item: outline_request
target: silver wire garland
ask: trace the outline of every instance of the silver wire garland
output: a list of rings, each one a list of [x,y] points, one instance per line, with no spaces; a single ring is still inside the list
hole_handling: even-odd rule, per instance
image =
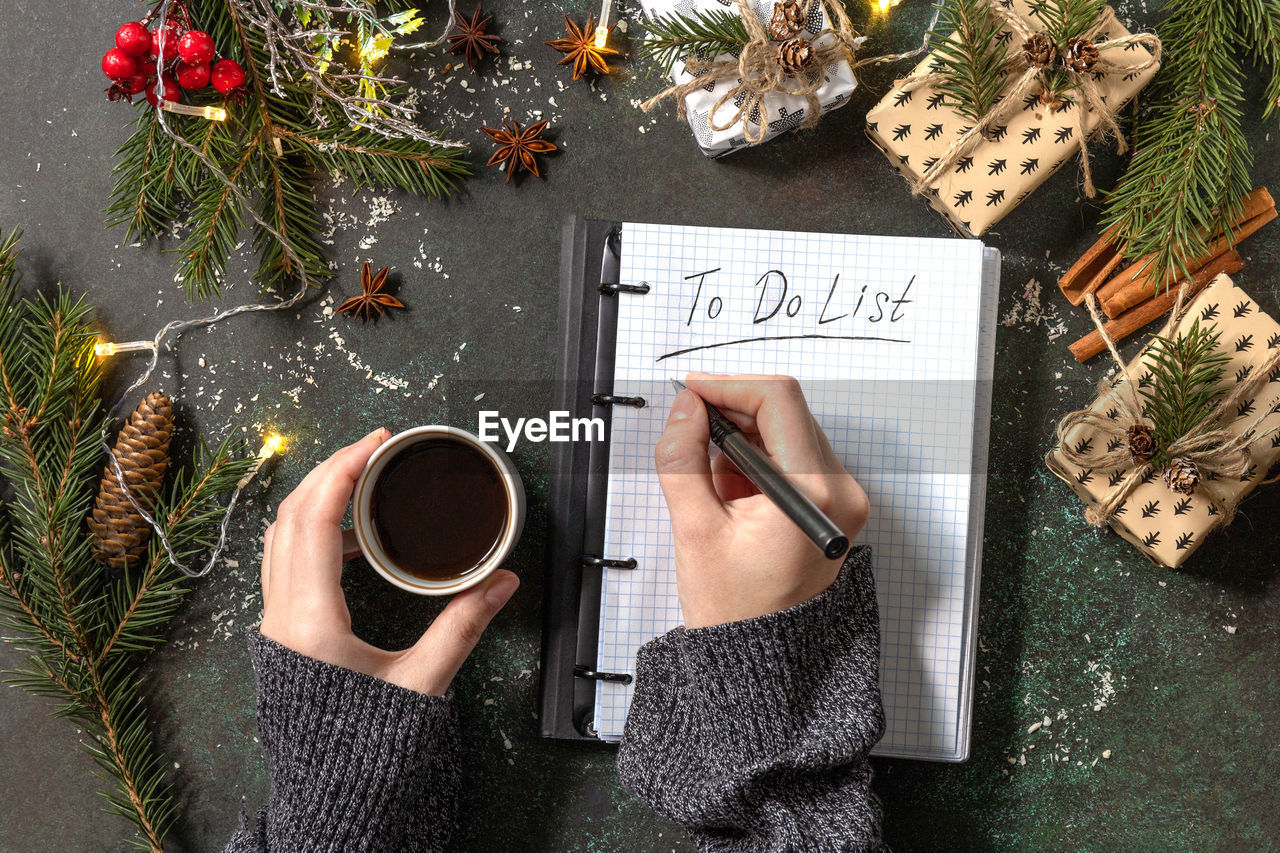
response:
[[[260,216],[241,190],[210,157],[170,128],[165,118],[163,77],[164,71],[163,47],[172,0],[163,0],[156,15],[161,44],[156,60],[157,87],[160,91],[156,100],[155,113],[161,129],[178,144],[192,152],[209,171],[221,181],[243,206],[255,223],[280,242],[283,253],[299,272],[300,280],[298,291],[287,299],[274,303],[247,303],[197,319],[171,321],[161,328],[152,339],[151,354],[144,370],[127,388],[108,412],[110,423],[119,417],[120,410],[133,393],[148,381],[157,367],[162,346],[168,349],[167,338],[175,338],[190,329],[214,324],[243,313],[279,311],[294,307],[306,294],[311,284],[302,261],[286,238],[274,227]],[[132,506],[148,523],[162,545],[171,564],[189,577],[202,577],[211,571],[224,551],[230,519],[241,493],[266,459],[260,457],[252,473],[234,487],[220,522],[218,539],[202,569],[194,569],[179,560],[162,526],[139,502],[128,485],[118,460],[108,443],[109,435],[104,427],[100,444],[102,451],[106,453],[117,481]],[[450,21],[440,39],[413,47],[437,45],[447,36],[453,21],[454,0],[449,0]],[[447,144],[433,137],[438,144]]]

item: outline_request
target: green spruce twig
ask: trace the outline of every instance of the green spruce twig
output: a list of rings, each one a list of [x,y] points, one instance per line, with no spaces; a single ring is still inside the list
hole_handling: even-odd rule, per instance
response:
[[[751,39],[742,20],[735,11],[723,9],[709,9],[680,14],[659,15],[647,20],[646,25],[648,32],[640,47],[640,53],[643,58],[654,61],[663,70],[671,69],[693,55],[709,61],[722,54],[739,52]]]
[[[28,300],[17,299],[16,234],[0,242],[0,475],[14,492],[0,512],[0,625],[6,640],[25,654],[25,664],[7,674],[6,682],[57,703],[56,714],[73,719],[88,735],[87,749],[113,786],[103,791],[108,810],[132,822],[139,833],[131,841],[143,850],[160,851],[175,818],[175,807],[140,694],[145,653],[162,643],[171,617],[188,587],[158,542],[153,541],[145,558],[114,579],[92,558],[85,520],[104,467],[100,444],[108,425],[99,394],[100,380],[91,308],[65,293]],[[227,442],[213,451],[200,451],[193,466],[178,474],[157,505],[156,515],[179,560],[187,560],[211,544],[221,517],[220,494],[232,488],[255,464],[239,446]]]
[[[1151,381],[1140,388],[1145,413],[1152,423],[1152,430],[1158,450],[1152,464],[1158,470],[1172,462],[1166,450],[1212,413],[1230,355],[1218,350],[1221,332],[1201,327],[1198,318],[1186,331],[1172,338],[1157,336],[1148,344],[1144,359],[1151,374]]]
[[[1058,45],[1065,45],[1070,39],[1081,36],[1095,25],[1102,13],[1105,4],[1104,0],[1039,0],[1037,17],[1044,26],[1046,34]]]
[[[1153,281],[1173,281],[1190,275],[1189,261],[1203,255],[1210,241],[1220,234],[1229,235],[1251,185],[1252,155],[1241,125],[1245,102],[1243,83],[1250,75],[1244,63],[1251,58],[1269,76],[1264,116],[1273,115],[1280,92],[1280,2],[1276,0],[1173,0],[1165,6],[1167,16],[1159,31],[1163,44],[1164,65],[1152,84],[1134,139],[1136,152],[1124,176],[1108,199],[1103,224],[1116,229],[1116,240],[1130,260],[1150,255],[1147,277]]]
[[[950,31],[952,35],[934,42],[934,71],[943,75],[936,88],[948,104],[969,121],[976,122],[988,113],[999,97],[1007,81],[1002,71],[1007,55],[1003,42],[997,38],[1003,29],[1001,20],[992,8],[992,0],[944,0],[937,27],[943,32]]]
[[[335,171],[363,185],[402,189],[435,198],[451,193],[470,172],[464,147],[418,130],[412,137],[395,138],[352,122],[351,110],[375,112],[397,94],[391,80],[358,73],[354,75],[333,56],[332,39],[322,39],[310,73],[298,73],[277,50],[274,60],[263,33],[247,15],[264,12],[266,0],[186,0],[193,23],[210,33],[224,54],[243,65],[247,78],[243,102],[227,104],[226,122],[169,114],[164,121],[191,149],[166,136],[151,105],[140,102],[133,132],[117,153],[114,190],[106,213],[109,224],[124,225],[129,242],[146,242],[169,231],[179,220],[184,236],[180,246],[177,278],[184,282],[189,299],[209,299],[219,294],[230,255],[239,247],[246,228],[260,257],[255,277],[263,288],[280,288],[293,281],[320,282],[332,274],[319,236],[321,225],[312,188],[317,175]],[[406,17],[405,13],[378,19],[373,4],[358,0],[337,0],[324,9],[350,8],[363,42],[373,51],[386,43],[378,33]],[[271,7],[284,17],[321,8],[282,1]],[[240,191],[234,193],[200,157],[206,156]],[[277,232],[279,237],[252,219],[250,210]],[[387,126],[405,126],[399,115],[387,118]],[[327,10],[321,26],[337,25]]]

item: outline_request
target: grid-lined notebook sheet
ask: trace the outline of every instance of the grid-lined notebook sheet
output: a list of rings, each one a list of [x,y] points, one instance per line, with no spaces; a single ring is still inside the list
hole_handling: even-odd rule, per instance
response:
[[[667,380],[691,372],[790,374],[800,380],[812,409],[835,451],[870,496],[873,513],[855,543],[872,546],[882,629],[881,683],[888,728],[876,754],[949,760],[967,757],[972,643],[981,526],[972,524],[971,502],[983,496],[986,441],[974,442],[978,380],[985,377],[982,316],[984,278],[989,291],[998,277],[998,255],[975,240],[899,238],[624,223],[620,281],[649,283],[649,293],[619,295],[613,392],[646,397],[645,408],[613,407],[604,553],[637,559],[637,569],[604,573],[599,625],[598,670],[633,674],[638,647],[682,622],[676,588],[669,518],[653,465],[653,451],[675,394]],[[620,739],[633,687],[602,681],[597,690],[594,727],[607,740]]]

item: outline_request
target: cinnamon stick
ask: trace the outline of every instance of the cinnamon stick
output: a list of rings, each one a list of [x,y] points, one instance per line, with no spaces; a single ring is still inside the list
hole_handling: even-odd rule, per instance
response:
[[[1109,337],[1117,342],[1139,330],[1171,309],[1176,302],[1178,286],[1174,286],[1163,293],[1138,305],[1102,326]],[[1233,248],[1212,259],[1192,276],[1184,299],[1189,301],[1221,273],[1232,274],[1243,268],[1243,260]],[[1069,346],[1070,350],[1080,363],[1102,352],[1105,347],[1101,334],[1095,330]]]
[[[1058,281],[1059,287],[1072,305],[1080,305],[1087,294],[1095,292],[1108,278],[1123,259],[1123,250],[1114,241],[1116,230],[1114,226],[1104,233]]]
[[[1132,264],[1095,292],[1107,317],[1114,318],[1138,304],[1154,296],[1157,290],[1167,290],[1179,277],[1176,269],[1168,271],[1157,287],[1148,264],[1153,256],[1147,255]],[[1217,234],[1204,253],[1188,262],[1187,267],[1194,271],[1253,233],[1276,217],[1275,203],[1265,186],[1252,191],[1246,196],[1239,216],[1233,221],[1230,240],[1225,234]]]

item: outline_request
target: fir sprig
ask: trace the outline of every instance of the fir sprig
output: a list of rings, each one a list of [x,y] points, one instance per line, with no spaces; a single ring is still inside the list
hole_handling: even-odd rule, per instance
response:
[[[646,22],[648,32],[640,47],[641,56],[654,62],[664,69],[670,69],[692,56],[710,60],[721,54],[739,52],[751,39],[740,16],[735,12],[723,9],[709,9],[677,14],[657,15]]]
[[[146,557],[114,579],[91,556],[85,521],[103,466],[101,443],[108,425],[99,394],[100,379],[91,308],[65,293],[28,300],[17,299],[16,234],[0,242],[0,475],[14,491],[0,513],[0,625],[6,640],[25,654],[25,664],[7,674],[6,682],[57,702],[57,714],[73,719],[88,735],[87,749],[113,786],[102,791],[110,811],[131,821],[139,832],[131,841],[144,850],[159,851],[175,817],[174,803],[139,691],[145,652],[162,643],[169,621],[188,586],[155,540]],[[156,514],[179,560],[188,560],[211,543],[221,516],[219,497],[251,469],[255,460],[227,442],[213,451],[200,450],[194,465],[178,473],[157,504]]]
[[[165,135],[150,105],[141,102],[131,137],[118,149],[114,191],[106,213],[109,224],[124,225],[129,242],[146,242],[169,231],[180,218],[184,237],[180,246],[177,278],[185,283],[188,298],[208,299],[219,294],[229,257],[239,246],[246,226],[260,257],[256,277],[263,287],[278,287],[301,278],[317,283],[332,274],[319,237],[321,225],[312,188],[316,175],[332,171],[355,180],[357,185],[402,189],[435,198],[451,193],[470,172],[464,147],[443,144],[437,139],[393,139],[353,124],[341,105],[321,95],[306,75],[281,76],[283,95],[275,92],[267,71],[271,57],[261,34],[244,20],[233,0],[188,0],[186,7],[194,22],[211,34],[224,53],[246,68],[246,99],[240,104],[229,104],[225,123],[178,115],[165,116],[170,129],[214,162],[250,200],[254,212],[283,236],[283,242],[251,219],[245,206],[193,152]],[[346,1],[367,11],[358,21],[362,40],[372,46],[369,56],[386,49],[392,33],[405,32],[401,15],[374,19],[373,5]],[[351,80],[334,73],[326,83],[334,89],[359,97],[395,96],[381,86],[369,91],[369,77]],[[328,38],[322,65],[337,64]]]
[[[1058,45],[1064,45],[1072,38],[1080,37],[1097,23],[1105,5],[1104,0],[1039,0],[1037,17],[1044,26],[1046,34]]]
[[[977,122],[988,113],[999,97],[1006,83],[1002,70],[1008,53],[998,37],[1004,28],[990,0],[949,0],[942,4],[938,26],[941,31],[951,31],[950,37],[938,40],[933,47],[934,71],[943,75],[935,89],[945,97],[946,103],[971,122]]]
[[[1230,356],[1218,350],[1221,332],[1201,327],[1198,318],[1186,331],[1171,338],[1155,336],[1145,352],[1144,362],[1151,373],[1151,382],[1139,389],[1144,401],[1144,411],[1152,423],[1152,430],[1158,450],[1152,463],[1158,470],[1172,462],[1167,449],[1212,413]]]
[[[1280,92],[1280,0],[1172,0],[1165,8],[1169,15],[1159,29],[1164,48],[1164,65],[1154,80],[1134,139],[1136,151],[1130,166],[1107,201],[1105,225],[1117,229],[1117,240],[1131,260],[1151,255],[1147,277],[1157,282],[1190,275],[1189,263],[1203,254],[1216,234],[1228,234],[1251,187],[1252,156],[1241,125],[1245,101],[1242,82],[1251,76],[1244,63],[1251,58],[1269,76],[1264,116],[1273,115]]]
[[[1071,39],[1080,37],[1094,27],[1101,15],[1106,4],[1103,0],[1040,0],[1038,17],[1045,27],[1045,32],[1053,42],[1061,48],[1068,44]],[[1055,66],[1044,70],[1040,77],[1045,93],[1043,97],[1045,102],[1072,101],[1071,92],[1076,88],[1073,78],[1059,67]]]

